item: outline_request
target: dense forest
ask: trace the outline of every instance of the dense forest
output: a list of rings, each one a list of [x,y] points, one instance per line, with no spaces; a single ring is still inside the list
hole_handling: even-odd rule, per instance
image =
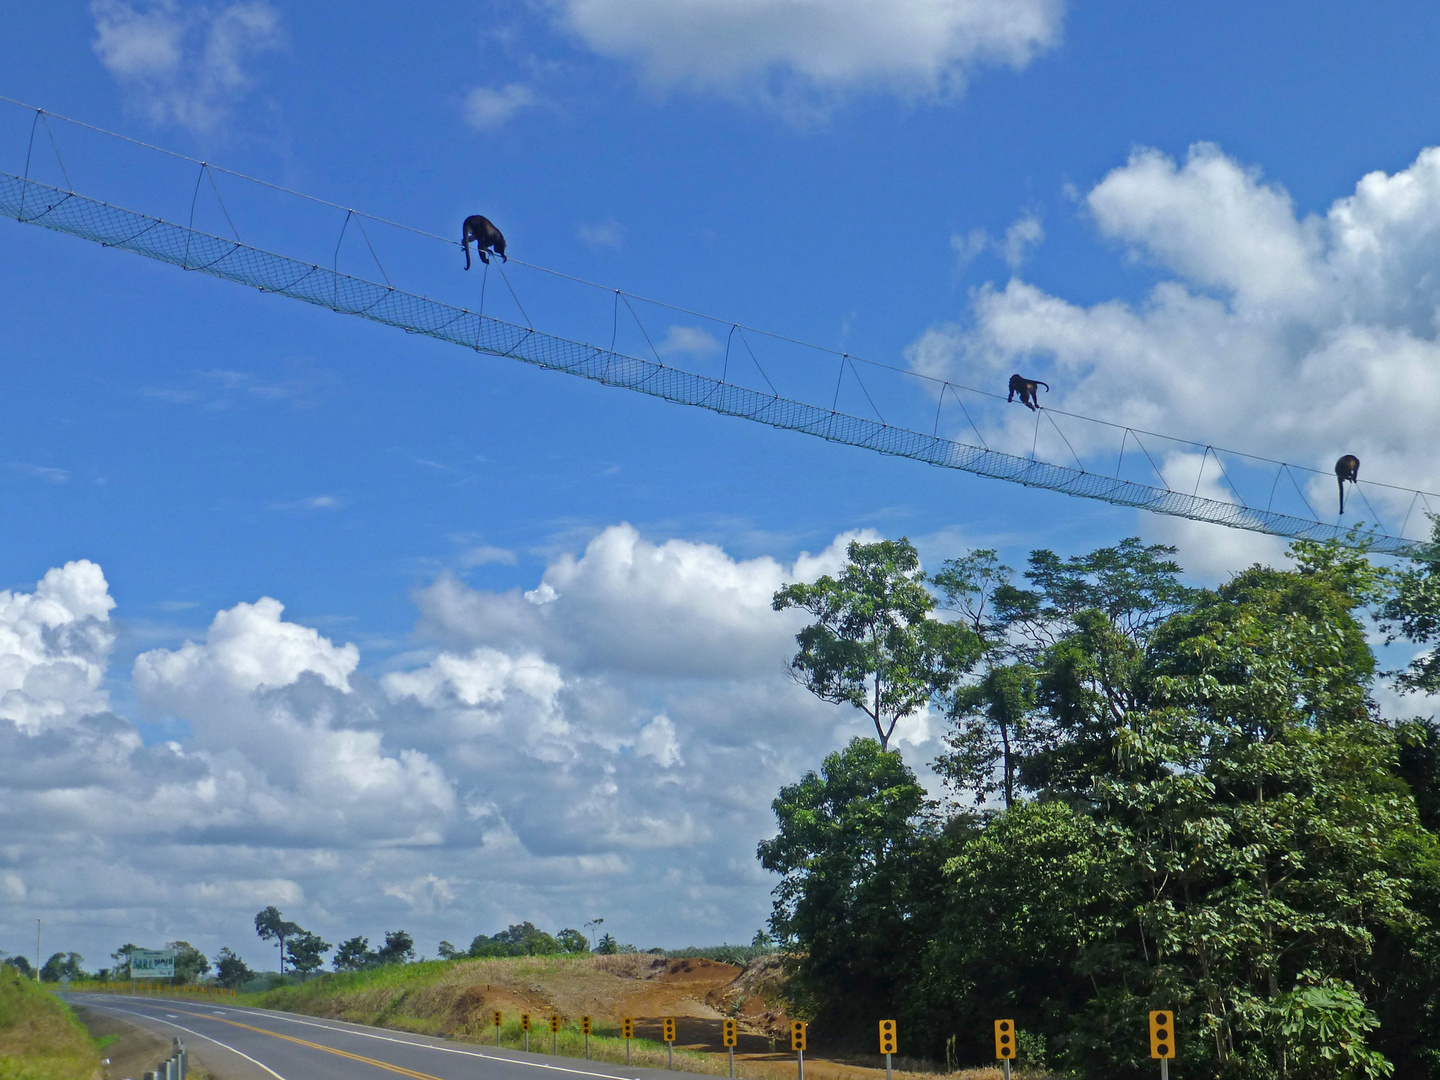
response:
[[[1042,549],[1018,576],[990,551],[974,551],[926,575],[907,540],[852,545],[842,574],[778,591],[774,606],[809,612],[792,669],[818,697],[855,706],[871,720],[876,738],[857,738],[774,800],[779,834],[759,846],[761,864],[779,874],[771,929],[797,956],[791,986],[799,1007],[830,1032],[855,1032],[867,1049],[878,1017],[899,1018],[902,1052],[973,1063],[992,1058],[992,1019],[1016,1019],[1022,1058],[1079,1076],[1112,1079],[1157,1075],[1146,1035],[1149,1009],[1176,1009],[1180,1058],[1172,1076],[1242,1078],[1440,1077],[1440,735],[1435,719],[1385,717],[1375,699],[1419,706],[1439,687],[1440,522],[1428,555],[1407,569],[1382,568],[1345,547],[1296,543],[1290,570],[1253,566],[1214,590],[1186,587],[1172,549],[1131,540],[1068,561]],[[891,741],[897,723],[929,702],[947,718],[946,753],[929,765],[944,783],[944,798],[932,799]],[[1383,672],[1372,646],[1390,640],[1421,647],[1407,668]]]

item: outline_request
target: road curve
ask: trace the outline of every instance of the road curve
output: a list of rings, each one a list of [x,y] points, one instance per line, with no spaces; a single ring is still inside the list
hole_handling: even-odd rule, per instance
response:
[[[297,1014],[178,999],[85,993],[63,995],[73,1004],[106,1012],[179,1037],[204,1060],[234,1064],[214,1071],[259,1080],[365,1080],[398,1075],[420,1080],[661,1080],[676,1074],[665,1071],[500,1049]]]

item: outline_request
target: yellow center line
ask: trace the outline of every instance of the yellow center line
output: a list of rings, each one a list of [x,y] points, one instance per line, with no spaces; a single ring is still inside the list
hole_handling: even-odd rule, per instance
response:
[[[318,1043],[210,1014],[195,1013],[184,1010],[176,1010],[186,1015],[222,1023],[265,1035],[369,1065],[418,1080],[442,1080],[439,1077],[323,1045]]]

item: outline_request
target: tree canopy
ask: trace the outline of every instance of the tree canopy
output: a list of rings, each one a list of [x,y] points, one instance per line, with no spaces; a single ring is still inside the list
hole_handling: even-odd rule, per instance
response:
[[[949,668],[905,700],[942,702],[951,723],[947,751],[933,766],[961,802],[933,804],[900,757],[875,740],[856,740],[776,798],[777,836],[759,846],[761,864],[781,875],[771,927],[794,948],[799,1006],[840,1030],[880,1014],[904,1017],[902,1052],[937,1053],[948,1036],[976,1063],[987,1057],[990,1020],[1014,1016],[1023,1057],[1090,1078],[1151,1076],[1145,1032],[1149,1009],[1177,1011],[1182,1074],[1253,1080],[1440,1076],[1440,852],[1435,830],[1440,734],[1434,720],[1384,720],[1372,695],[1379,672],[1365,617],[1373,609],[1401,636],[1433,647],[1440,623],[1434,563],[1394,576],[1340,547],[1297,543],[1290,571],[1253,566],[1214,590],[1185,587],[1171,549],[1132,540],[1076,558],[1033,552],[1021,587],[993,550],[968,553],[920,583],[917,564],[894,557],[909,586],[936,590],[935,608],[974,636],[976,665]],[[1402,687],[1428,688],[1424,654],[1398,678]],[[909,611],[930,611],[912,594]]]

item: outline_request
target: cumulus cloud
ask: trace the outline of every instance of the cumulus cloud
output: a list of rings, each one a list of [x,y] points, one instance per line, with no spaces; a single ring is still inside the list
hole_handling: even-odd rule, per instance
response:
[[[633,63],[648,82],[659,87],[679,86],[762,100],[789,109],[812,107],[846,91],[873,89],[917,98],[960,93],[970,72],[981,65],[1004,65],[1020,69],[1059,40],[1063,11],[1062,0],[717,0],[553,0],[559,21],[596,53]]]
[[[734,558],[715,544],[645,538],[627,524],[602,530],[581,552],[556,556],[532,587],[493,593],[445,576],[415,594],[421,615],[414,650],[369,674],[358,648],[291,620],[275,598],[239,603],[216,613],[203,636],[136,656],[120,700],[137,702],[139,717],[119,716],[105,688],[124,685],[125,673],[110,670],[113,601],[99,566],[82,560],[49,571],[32,589],[0,593],[0,889],[0,948],[36,915],[93,961],[127,940],[190,940],[212,954],[223,943],[268,966],[274,955],[254,942],[250,917],[271,902],[331,941],[405,926],[425,953],[442,937],[457,941],[527,918],[554,930],[601,912],[623,937],[671,944],[752,934],[767,913],[769,882],[753,861],[754,844],[774,830],[768,806],[776,790],[866,727],[855,713],[818,702],[787,676],[799,616],[771,611],[770,596],[782,582],[839,570],[850,535],[794,560]],[[907,749],[918,763],[935,754],[933,717],[904,724]],[[163,720],[167,738],[157,742],[145,719]]]
[[[667,356],[680,355],[702,358],[713,356],[719,353],[723,347],[717,339],[702,328],[682,325],[671,325],[666,335],[656,346],[656,350],[662,358]]]
[[[1203,142],[1178,163],[1153,150],[1140,149],[1086,194],[1083,203],[1101,234],[1160,278],[1138,304],[1117,299],[1084,306],[1017,279],[977,290],[968,322],[933,326],[908,350],[912,366],[934,376],[988,380],[999,386],[1014,369],[1037,374],[1055,387],[1047,404],[1078,413],[1290,461],[1320,470],[1304,484],[1304,496],[1322,515],[1334,519],[1333,461],[1347,451],[1363,459],[1362,478],[1435,489],[1440,483],[1440,460],[1433,454],[1434,432],[1440,429],[1440,251],[1440,149],[1426,149],[1400,173],[1371,173],[1324,212],[1301,217],[1282,186]],[[1035,422],[1012,411],[992,423],[996,444],[1028,454]],[[1113,465],[1118,435],[1073,425],[1066,435],[1082,457],[1104,451]],[[1409,496],[1361,487],[1392,530],[1401,523]]]
[[[278,11],[263,0],[242,0],[220,5],[183,4],[176,0],[133,3],[128,0],[93,0],[90,9],[95,25],[94,53],[140,108],[156,123],[174,123],[202,132],[215,128],[248,93],[255,82],[249,68],[255,58],[279,48],[283,42]]]
[[[587,246],[593,249],[618,249],[623,246],[625,228],[614,218],[608,218],[594,223],[583,223],[577,227],[577,237]]]
[[[466,97],[463,112],[466,122],[478,130],[489,131],[501,128],[519,112],[534,105],[538,99],[533,90],[525,85],[512,83],[499,88],[481,87],[473,88]]]

